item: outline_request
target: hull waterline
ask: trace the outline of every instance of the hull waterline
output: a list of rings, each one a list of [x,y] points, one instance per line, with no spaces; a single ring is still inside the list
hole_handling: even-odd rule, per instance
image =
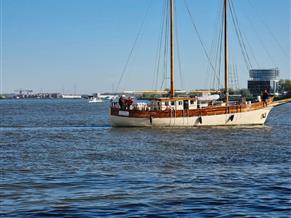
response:
[[[121,116],[110,115],[110,119],[112,127],[184,127],[207,126],[228,126],[251,125],[263,125],[266,121],[269,114],[273,107],[269,106],[256,110],[248,111],[244,112],[234,113],[215,115],[186,117],[174,117],[152,118],[140,118]]]

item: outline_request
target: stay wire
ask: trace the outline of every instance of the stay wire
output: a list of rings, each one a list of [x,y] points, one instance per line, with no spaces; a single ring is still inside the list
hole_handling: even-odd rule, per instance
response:
[[[136,47],[138,41],[142,34],[142,31],[145,24],[146,19],[149,13],[153,0],[151,0],[147,8],[141,24],[138,30],[138,32],[133,44],[126,62],[121,74],[121,75],[117,84],[115,92],[117,92],[120,86],[120,85],[125,73],[126,73],[128,66],[133,54],[134,50]]]
[[[289,56],[289,53],[287,52],[286,51],[278,39],[270,28],[261,16],[259,9],[256,14],[255,12],[255,14],[259,17],[261,22],[265,27],[272,37],[277,44],[281,51],[284,56],[287,57]],[[248,1],[248,2],[253,9],[253,11],[255,7],[256,8],[253,3],[249,0]]]
[[[219,85],[220,76],[220,67],[218,69],[217,66],[220,66],[220,63],[218,63],[218,61],[221,55],[220,49],[222,41],[221,40],[222,35],[223,21],[222,16],[223,18],[223,12],[222,8],[218,7],[217,16],[215,20],[218,22],[215,24],[215,28],[216,26],[218,30],[215,30],[214,34],[213,35],[218,37],[213,38],[213,40],[211,46],[210,53],[214,52],[213,53],[212,61],[214,64],[215,71],[218,71],[218,76],[219,80],[218,81],[216,77],[215,79],[215,75],[211,76],[209,76],[209,82],[208,86],[209,88],[214,90],[218,89],[219,86],[218,84],[216,88],[216,81]],[[211,68],[208,64],[207,74],[211,69]],[[216,31],[220,32],[218,33],[220,34],[215,35]]]
[[[246,35],[241,32],[243,38],[245,39],[246,45],[249,49],[249,52],[252,57],[252,60],[254,60],[256,66],[259,67],[259,64],[253,49],[251,45],[247,39]],[[234,1],[231,2],[233,10],[235,11],[235,7],[236,9]],[[243,15],[249,19],[249,17],[245,15]],[[236,20],[238,20],[237,17]]]
[[[257,30],[257,29],[254,24],[254,22],[252,22],[252,20],[248,15],[247,13],[244,13],[248,16],[246,16],[254,31],[256,35],[256,37],[261,45],[264,51],[265,51],[266,57],[274,66],[275,64],[276,66],[275,61],[263,40],[262,39],[262,38],[260,34]],[[250,6],[251,8],[251,5]]]
[[[184,0],[184,3],[189,16],[191,20],[192,25],[198,37],[200,43],[202,47],[204,53],[210,65],[212,70],[213,70],[215,76],[217,77],[214,66],[213,65],[207,51],[202,39],[202,37],[200,35],[196,25],[194,21],[194,19],[191,13],[187,3],[186,0]]]
[[[236,34],[238,38],[239,44],[245,63],[247,70],[251,69],[252,67],[252,63],[251,65],[250,59],[248,55],[246,47],[243,40],[242,35],[240,30],[239,25],[235,12],[233,8],[232,2],[230,0],[230,6],[229,4],[232,19],[235,29]]]
[[[249,68],[252,68],[252,64],[251,60],[249,56],[249,53],[246,46],[245,41],[248,45],[249,44],[247,39],[243,34],[240,27],[236,11],[235,12],[235,7],[232,0],[230,0],[230,7],[233,12],[234,17],[236,22],[236,26],[238,30],[241,40],[246,56],[247,60],[248,60]]]
[[[214,64],[215,70],[216,68],[216,57],[217,59],[216,53],[218,45],[216,44],[217,42],[217,37],[213,37],[210,48],[210,54],[211,60]],[[209,76],[206,84],[208,85],[205,85],[206,87],[213,88],[215,83],[215,77]],[[218,16],[215,20],[215,21],[219,21],[219,10],[218,8],[218,12],[217,15],[218,13],[217,17]],[[212,72],[209,73],[209,71],[211,70],[210,68],[208,64],[207,73],[211,74]],[[218,26],[218,27],[220,26],[216,24],[215,27]],[[216,32],[215,28],[213,28],[214,30],[214,32]],[[216,36],[216,34],[211,34],[214,36]],[[218,36],[219,38],[219,35]]]
[[[165,19],[167,7],[166,0],[164,0],[163,3],[162,15],[161,20],[160,29],[160,33],[158,45],[156,53],[157,55],[154,71],[155,79],[154,84],[155,82],[154,89],[156,89],[158,88],[158,78],[160,69],[161,59],[161,54],[163,41],[163,37],[165,29]]]
[[[176,45],[177,51],[178,65],[180,80],[181,89],[184,89],[184,84],[182,70],[182,65],[181,61],[180,48],[179,37],[178,24],[177,26],[178,20],[178,16],[176,15],[176,20],[175,31],[176,36],[175,39],[177,46]],[[176,11],[176,7],[175,6],[175,11]],[[178,14],[176,12],[175,12],[175,14]]]
[[[169,20],[169,16],[166,16],[165,34],[164,37],[165,38],[164,41],[164,66],[163,79],[161,85],[160,90],[162,90],[165,82],[166,82],[167,78],[168,68],[168,51],[169,35],[169,25],[170,21]],[[168,12],[169,8],[169,4],[167,4],[167,7],[166,9]]]
[[[223,34],[224,23],[223,14],[223,7],[221,7],[220,16],[218,16],[218,20],[220,20],[220,30],[218,38],[216,55],[215,62],[215,68],[218,72],[217,83],[217,89],[221,88],[220,86],[219,88],[220,81],[221,71],[222,61],[221,63],[222,58],[222,54]],[[215,87],[215,86],[216,85],[212,86]],[[215,81],[215,76],[214,79]]]

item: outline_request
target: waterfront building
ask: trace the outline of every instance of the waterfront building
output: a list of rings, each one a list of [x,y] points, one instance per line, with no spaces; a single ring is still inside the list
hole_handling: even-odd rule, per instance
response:
[[[265,90],[266,90],[270,93],[277,93],[278,91],[278,86],[279,82],[278,78],[279,74],[279,69],[275,68],[276,69],[253,69],[249,70],[250,80],[248,80],[248,88],[250,92],[254,95],[261,95],[261,93]]]

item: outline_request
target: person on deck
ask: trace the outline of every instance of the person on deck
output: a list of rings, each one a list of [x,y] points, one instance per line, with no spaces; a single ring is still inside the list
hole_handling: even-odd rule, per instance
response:
[[[121,110],[124,110],[124,98],[122,95],[119,99],[119,105]]]
[[[129,97],[126,104],[129,111],[131,105],[133,104],[133,101],[131,97]]]
[[[268,99],[269,97],[269,92],[268,94],[267,90],[264,90],[262,97],[263,105],[263,106],[267,106]]]

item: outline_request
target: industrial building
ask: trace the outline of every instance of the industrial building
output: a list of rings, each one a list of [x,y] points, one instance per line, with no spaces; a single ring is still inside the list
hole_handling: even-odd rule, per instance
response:
[[[277,69],[253,69],[249,70],[250,80],[248,80],[248,88],[250,92],[254,95],[261,95],[264,90],[266,90],[270,93],[276,93],[278,92],[278,88],[279,80],[278,81],[279,73],[279,69],[275,68]]]

